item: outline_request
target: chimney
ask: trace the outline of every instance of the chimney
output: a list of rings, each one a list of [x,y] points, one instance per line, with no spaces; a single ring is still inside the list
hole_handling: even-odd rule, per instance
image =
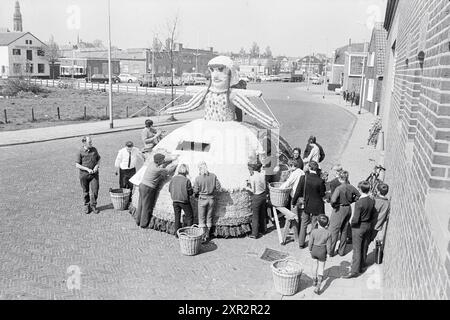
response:
[[[20,10],[20,6],[18,1],[16,1],[15,6],[15,11],[13,17],[13,23],[14,21],[13,30],[15,32],[21,32],[23,31],[22,26],[22,16]]]

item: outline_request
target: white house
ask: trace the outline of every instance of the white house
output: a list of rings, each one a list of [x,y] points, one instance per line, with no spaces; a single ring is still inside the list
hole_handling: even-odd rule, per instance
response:
[[[29,32],[0,32],[0,77],[3,78],[24,76],[39,77],[49,77],[50,73],[50,68],[49,63],[44,54],[45,44]]]

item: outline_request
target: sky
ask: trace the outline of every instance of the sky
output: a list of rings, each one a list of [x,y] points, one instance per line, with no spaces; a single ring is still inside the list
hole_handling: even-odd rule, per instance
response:
[[[111,40],[113,45],[123,49],[150,47],[155,34],[161,39],[167,38],[168,30],[167,25],[178,16],[178,29],[176,40],[188,48],[205,48],[211,46],[218,52],[239,52],[242,47],[248,52],[253,42],[257,43],[262,54],[269,45],[273,54],[299,57],[312,53],[326,53],[330,55],[333,50],[347,44],[350,37],[353,42],[370,41],[371,29],[375,21],[383,22],[387,0],[126,0],[110,0],[111,14]],[[97,38],[108,44],[108,0],[20,0],[24,31],[29,31],[43,41],[47,41],[52,34],[58,44],[76,43],[78,33],[81,40],[91,42]],[[15,0],[0,0],[0,27],[12,29]]]

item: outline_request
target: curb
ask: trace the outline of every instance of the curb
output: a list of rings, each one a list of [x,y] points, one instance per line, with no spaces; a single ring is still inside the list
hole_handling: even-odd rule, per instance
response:
[[[122,128],[112,129],[106,129],[102,131],[95,132],[89,133],[68,135],[66,136],[46,139],[29,141],[19,142],[4,144],[0,144],[0,147],[4,147],[22,145],[44,142],[59,140],[67,139],[89,135],[93,136],[96,135],[106,134],[127,131],[136,130],[142,128],[142,125],[136,125],[134,126],[130,126]],[[154,124],[154,127],[160,127],[181,124],[186,123],[192,121],[192,120],[182,120],[171,122],[166,122],[158,124]]]

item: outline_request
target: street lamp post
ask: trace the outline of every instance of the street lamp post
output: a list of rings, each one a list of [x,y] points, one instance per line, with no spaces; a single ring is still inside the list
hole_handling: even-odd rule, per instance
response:
[[[113,128],[113,115],[112,94],[112,85],[111,54],[111,29],[110,8],[110,0],[108,0],[108,69],[109,73],[108,78],[109,78],[108,82],[109,90],[109,110],[110,124],[110,128]]]

